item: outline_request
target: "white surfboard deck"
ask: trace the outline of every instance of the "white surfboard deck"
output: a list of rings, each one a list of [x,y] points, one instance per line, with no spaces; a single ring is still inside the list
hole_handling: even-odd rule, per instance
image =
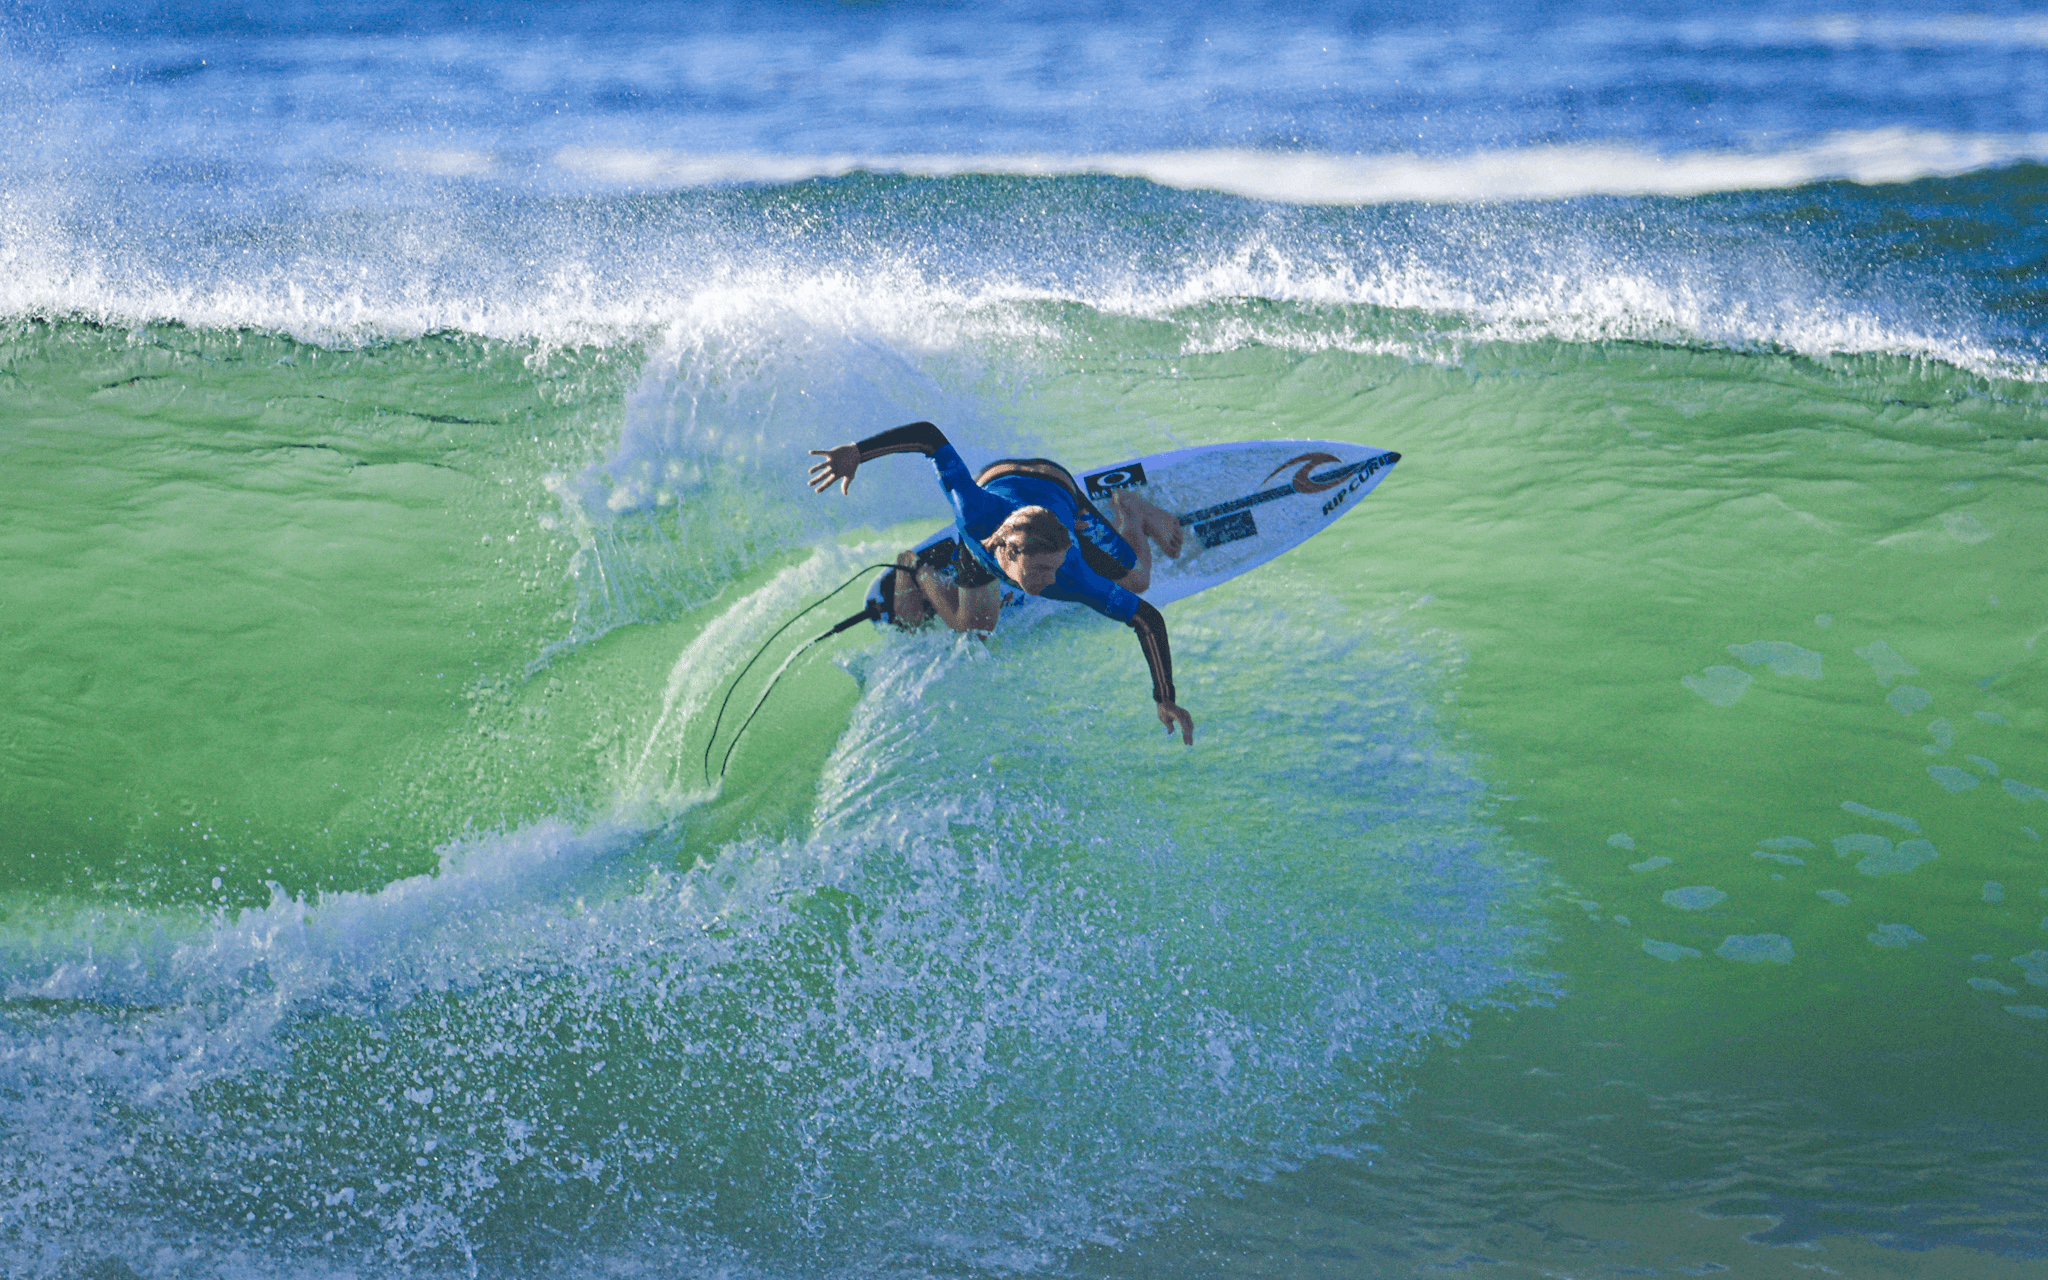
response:
[[[1184,534],[1183,554],[1173,560],[1154,550],[1152,584],[1141,596],[1156,606],[1186,598],[1262,565],[1325,529],[1361,502],[1399,461],[1400,454],[1372,446],[1320,440],[1270,440],[1201,446],[1159,453],[1074,473],[1091,500],[1104,509],[1117,491],[1135,493],[1181,518]],[[918,545],[920,552],[956,536],[950,525]],[[1014,595],[1021,604],[1022,592],[1005,590],[1006,608]],[[868,596],[879,598],[879,580]]]

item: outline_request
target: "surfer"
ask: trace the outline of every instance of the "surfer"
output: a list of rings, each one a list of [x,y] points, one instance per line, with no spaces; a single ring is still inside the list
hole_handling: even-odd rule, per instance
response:
[[[913,630],[936,616],[954,630],[986,632],[994,628],[1004,600],[996,577],[978,565],[957,563],[957,542],[950,539],[933,552],[904,551],[897,556],[897,576],[886,586],[890,617],[897,626]],[[1146,499],[1119,492],[1109,499],[1108,520],[1124,545],[1135,550],[1135,562],[1116,583],[1134,594],[1142,594],[1151,583],[1151,543],[1156,540],[1169,557],[1177,557],[1183,541],[1179,520]],[[1058,552],[1063,557],[1073,539],[1057,516],[1041,506],[1019,507],[1013,532],[1034,543],[1023,548],[1025,554]],[[978,484],[996,479],[999,469],[1021,463],[1016,460],[992,466],[977,477]],[[1043,512],[1034,534],[1034,525],[1020,518]],[[1047,468],[1058,465],[1031,459]],[[1124,562],[1111,553],[1117,567]]]
[[[1157,539],[1169,557],[1180,553],[1181,535],[1177,519],[1148,503],[1114,503],[1132,539],[1088,500],[1065,468],[1044,459],[1004,460],[973,476],[940,430],[930,422],[917,422],[831,449],[809,451],[824,460],[811,466],[810,485],[821,494],[837,481],[845,494],[861,463],[892,453],[916,452],[930,457],[956,516],[960,553],[950,581],[928,570],[916,573],[923,599],[955,630],[991,630],[1000,614],[1000,579],[1029,594],[1083,604],[1135,630],[1151,676],[1156,713],[1169,734],[1178,728],[1185,743],[1193,745],[1193,717],[1176,703],[1164,617],[1135,593],[1150,583],[1150,541]],[[900,580],[916,570],[914,555],[898,558]]]

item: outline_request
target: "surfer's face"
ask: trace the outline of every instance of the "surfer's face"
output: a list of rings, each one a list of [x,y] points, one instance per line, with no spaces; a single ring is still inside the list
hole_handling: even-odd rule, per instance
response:
[[[1013,550],[1009,544],[1000,544],[996,550],[996,557],[1005,574],[1028,594],[1035,596],[1041,594],[1052,584],[1065,557],[1065,552],[1048,552],[1032,554],[1023,554]]]

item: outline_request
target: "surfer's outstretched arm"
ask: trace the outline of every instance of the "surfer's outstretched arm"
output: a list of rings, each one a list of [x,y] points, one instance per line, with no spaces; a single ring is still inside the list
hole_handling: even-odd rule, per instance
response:
[[[1175,702],[1170,649],[1164,620],[1155,607],[1141,600],[1128,624],[1136,632],[1151,675],[1157,716],[1169,734],[1178,728],[1186,745],[1193,745],[1194,724],[1191,715]]]
[[[942,489],[956,512],[963,533],[976,538],[986,537],[1017,509],[1017,504],[998,497],[979,486],[941,430],[928,421],[903,425],[850,444],[809,452],[825,460],[811,466],[809,483],[816,492],[825,493],[836,479],[844,494],[861,464],[890,453],[920,453],[931,459]]]
[[[824,493],[836,479],[841,483],[842,495],[848,491],[860,464],[891,453],[914,452],[929,456],[935,455],[949,443],[938,427],[929,422],[916,422],[892,429],[850,444],[808,452],[825,460],[811,466],[809,482],[815,492]]]

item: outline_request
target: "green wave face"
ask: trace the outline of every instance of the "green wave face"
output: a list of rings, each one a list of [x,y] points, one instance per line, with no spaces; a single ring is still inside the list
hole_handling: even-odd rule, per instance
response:
[[[1359,1257],[1430,1256],[1447,1239],[1536,1268],[1566,1248],[1489,1226],[1554,1202],[1576,1231],[1622,1231],[1588,1206],[1629,1204],[1639,1237],[1724,1218],[1774,1218],[1770,1239],[1858,1249],[1895,1194],[1889,1146],[1967,1119],[2018,1151],[2042,1135],[2030,1078],[2048,1029],[2041,830],[2048,825],[2044,411],[2039,384],[1929,359],[1535,333],[1430,307],[1224,295],[1128,306],[1050,297],[941,298],[917,337],[789,316],[802,299],[760,295],[714,323],[577,348],[436,334],[338,350],[248,331],[16,322],[0,355],[0,671],[2,1131],[2,1259],[63,1247],[291,1274],[331,1265],[533,1276],[633,1259],[739,1274],[948,1274],[1251,1262],[1230,1215],[1298,1223],[1289,1195],[1325,1196]],[[977,459],[1023,446],[1084,465],[1168,447],[1281,435],[1396,448],[1405,460],[1367,505],[1281,561],[1168,611],[1194,751],[1160,738],[1130,637],[1088,616],[1045,615],[979,643],[852,632],[793,664],[716,778],[710,720],[732,677],[774,626],[942,514],[917,459],[878,461],[845,503],[800,488],[806,449],[919,416],[945,424]],[[1997,1259],[2040,1165],[2001,1157],[1953,1174],[1983,1220],[1916,1222],[1915,1246]],[[1834,1179],[1826,1213],[1788,1210],[1816,1169]],[[733,690],[751,708],[786,645]]]

